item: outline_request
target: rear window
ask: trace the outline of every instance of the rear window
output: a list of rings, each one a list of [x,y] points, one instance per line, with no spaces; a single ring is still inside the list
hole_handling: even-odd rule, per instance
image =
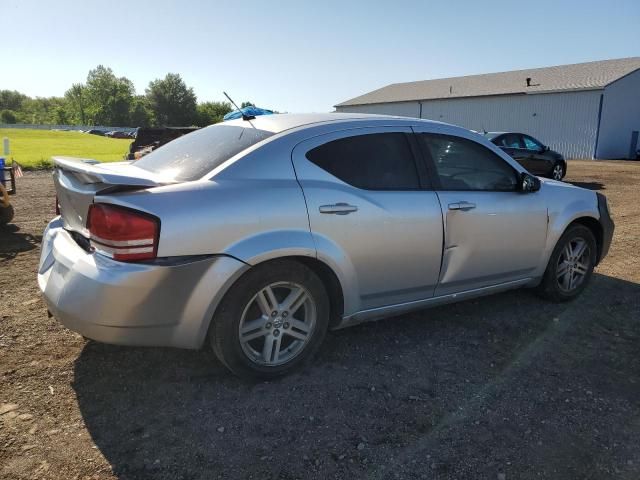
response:
[[[266,131],[253,128],[227,125],[215,125],[187,134],[162,146],[135,162],[137,167],[180,181],[190,181],[199,179],[238,153],[273,135],[273,132]]]

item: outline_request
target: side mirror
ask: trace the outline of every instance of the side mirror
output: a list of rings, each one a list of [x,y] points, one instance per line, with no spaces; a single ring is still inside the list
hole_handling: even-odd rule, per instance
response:
[[[520,179],[520,191],[524,193],[528,193],[537,191],[541,189],[541,184],[540,180],[536,177],[528,173],[522,172]]]
[[[543,153],[548,151],[551,149],[547,146],[544,146],[544,145],[540,147],[540,153]]]

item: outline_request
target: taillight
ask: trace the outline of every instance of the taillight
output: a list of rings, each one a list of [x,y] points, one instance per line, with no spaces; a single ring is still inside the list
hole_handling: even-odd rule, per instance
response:
[[[96,203],[90,206],[88,214],[87,227],[90,233],[90,242],[93,249],[98,252],[120,261],[138,261],[156,258],[160,226],[159,219],[148,214],[123,207],[107,204]]]

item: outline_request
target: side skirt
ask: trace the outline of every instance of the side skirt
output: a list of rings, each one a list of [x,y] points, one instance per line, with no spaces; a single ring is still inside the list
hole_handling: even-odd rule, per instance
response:
[[[525,286],[531,285],[535,279],[531,278],[522,279],[456,293],[434,297],[426,299],[370,309],[360,311],[348,316],[343,317],[342,321],[333,329],[340,329],[366,322],[378,320],[387,317],[399,315],[413,311],[465,300],[484,296],[509,290]]]

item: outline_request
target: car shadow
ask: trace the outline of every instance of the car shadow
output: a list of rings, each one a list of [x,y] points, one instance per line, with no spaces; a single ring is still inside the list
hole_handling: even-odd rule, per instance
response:
[[[386,477],[386,472],[397,472],[402,479],[426,471],[442,476],[458,476],[472,471],[477,478],[495,477],[495,468],[503,464],[514,478],[536,472],[560,478],[584,478],[611,462],[614,449],[619,455],[637,453],[640,425],[628,423],[640,391],[637,343],[640,339],[640,284],[596,274],[580,300],[559,305],[542,301],[528,291],[515,291],[419,312],[329,333],[321,352],[306,370],[272,382],[247,382],[234,377],[207,351],[120,347],[87,342],[75,364],[74,391],[89,434],[119,478],[343,478]],[[616,438],[616,449],[603,448],[600,438]],[[526,461],[505,463],[526,451]]]
[[[600,190],[604,190],[607,188],[606,187],[603,183],[599,182],[585,182],[573,181],[567,181],[573,185],[583,188],[596,191]]]
[[[20,228],[14,224],[11,224],[0,227],[0,262],[12,259],[19,253],[29,251],[40,246],[42,239],[42,235],[34,235],[27,233],[20,233]]]

